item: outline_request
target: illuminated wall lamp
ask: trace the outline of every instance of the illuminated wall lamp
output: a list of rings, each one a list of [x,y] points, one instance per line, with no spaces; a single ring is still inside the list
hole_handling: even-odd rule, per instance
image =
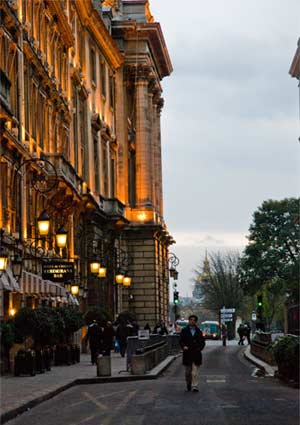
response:
[[[127,276],[125,276],[123,280],[123,284],[125,287],[129,287],[131,284],[131,282],[132,278]]]
[[[98,274],[101,266],[100,261],[99,261],[95,259],[95,260],[90,263],[90,269],[91,273],[96,274]]]
[[[67,239],[67,233],[68,233],[66,229],[65,229],[62,225],[58,231],[57,230],[56,237],[56,242],[57,246],[61,249],[66,247]]]
[[[9,308],[9,316],[13,317],[13,315],[14,317],[16,313],[16,309],[15,308],[11,308],[10,310]]]
[[[116,283],[121,284],[123,284],[124,276],[124,275],[122,272],[118,272],[115,277]]]
[[[37,220],[38,230],[40,235],[43,236],[47,236],[49,232],[50,224],[50,218],[46,211],[43,211]]]
[[[100,278],[104,278],[106,277],[106,273],[107,271],[106,267],[101,267],[99,268],[98,277]]]
[[[74,295],[78,295],[79,293],[79,285],[73,284],[71,287],[71,294]]]

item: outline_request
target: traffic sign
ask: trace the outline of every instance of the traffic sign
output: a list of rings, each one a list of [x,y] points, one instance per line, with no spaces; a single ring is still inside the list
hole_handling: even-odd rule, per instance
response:
[[[235,313],[236,309],[234,308],[228,308],[228,309],[224,307],[219,311],[222,313]]]

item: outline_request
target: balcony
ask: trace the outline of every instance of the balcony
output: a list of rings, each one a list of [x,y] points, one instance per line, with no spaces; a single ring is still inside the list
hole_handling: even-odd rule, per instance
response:
[[[112,198],[104,200],[104,212],[108,215],[113,218],[120,219],[127,221],[126,220],[124,216],[125,212],[125,205],[120,202],[117,198]]]
[[[65,158],[63,154],[59,153],[45,153],[41,156],[46,159],[52,163],[55,169],[53,169],[50,165],[46,163],[46,169],[50,176],[55,176],[55,171],[56,170],[57,175],[58,179],[63,181],[80,197],[82,193],[82,182],[80,178],[71,164]]]

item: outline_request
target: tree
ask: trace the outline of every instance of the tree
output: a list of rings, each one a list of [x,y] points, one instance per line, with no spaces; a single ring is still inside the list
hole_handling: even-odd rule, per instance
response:
[[[235,252],[228,251],[227,253],[211,253],[209,256],[210,271],[208,280],[202,281],[203,306],[212,311],[219,317],[219,311],[224,306],[228,308],[235,308],[237,313],[241,309],[244,297],[243,291],[238,278],[238,267],[240,259],[239,254]],[[233,321],[228,323],[228,337],[233,338],[235,334],[235,315]],[[194,281],[198,281],[201,277],[202,273],[199,268],[196,271],[196,277]]]
[[[299,214],[299,199],[290,198],[279,201],[273,200],[265,201],[254,214],[248,237],[249,242],[244,252],[240,263],[239,274],[242,285],[245,291],[249,294],[253,294],[260,290],[264,285],[268,285],[269,288],[276,287],[276,293],[281,290],[288,292],[291,302],[299,302],[299,271],[300,249],[299,233],[300,229]]]
[[[83,316],[78,307],[61,307],[57,309],[57,311],[63,319],[65,328],[64,335],[66,339],[66,342],[69,342],[70,340],[71,335],[82,327],[84,323]]]
[[[204,299],[203,304],[206,308],[217,313],[223,306],[230,307],[240,308],[243,298],[243,292],[238,279],[238,275],[237,271],[239,262],[239,254],[234,252],[222,253],[218,252],[209,254],[210,274],[208,281],[202,283],[202,291]],[[196,274],[195,282],[201,277],[201,272],[198,268],[195,272]]]

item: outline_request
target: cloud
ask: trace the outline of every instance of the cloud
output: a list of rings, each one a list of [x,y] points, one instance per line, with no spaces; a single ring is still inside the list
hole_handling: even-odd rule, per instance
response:
[[[176,246],[185,247],[187,246],[192,247],[199,247],[203,248],[216,247],[225,247],[229,246],[234,247],[241,247],[246,245],[247,241],[245,235],[238,233],[219,233],[211,234],[199,232],[179,232],[181,231],[173,233],[176,241]]]

